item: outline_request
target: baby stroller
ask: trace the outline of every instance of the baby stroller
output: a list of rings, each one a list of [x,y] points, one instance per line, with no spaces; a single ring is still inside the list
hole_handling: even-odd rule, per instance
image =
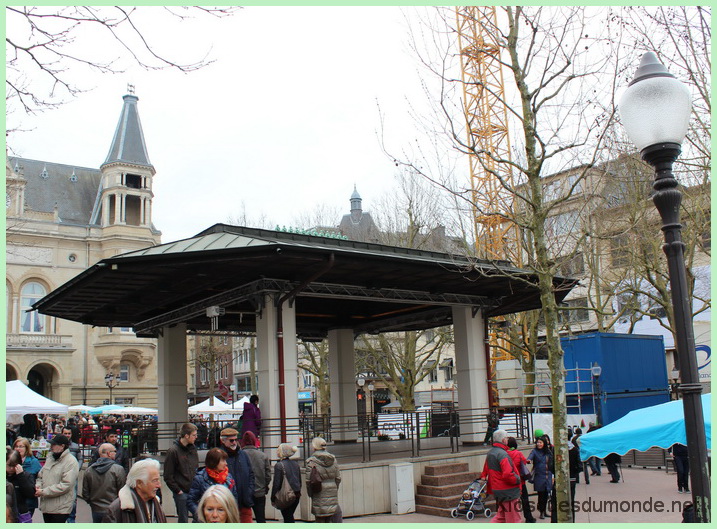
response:
[[[475,516],[475,512],[482,512],[487,519],[492,515],[491,509],[485,506],[485,501],[487,497],[486,487],[487,482],[475,479],[462,494],[458,506],[451,511],[451,517],[456,518],[460,515],[465,515],[467,520],[472,520]]]

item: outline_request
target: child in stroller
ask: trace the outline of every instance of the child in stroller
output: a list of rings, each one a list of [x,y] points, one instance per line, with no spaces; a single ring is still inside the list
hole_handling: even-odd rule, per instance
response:
[[[451,517],[456,518],[460,515],[465,515],[467,520],[472,520],[477,512],[482,512],[485,517],[489,518],[492,513],[491,509],[485,506],[485,501],[487,497],[486,487],[487,482],[475,478],[464,491],[459,502],[458,506],[451,511]]]

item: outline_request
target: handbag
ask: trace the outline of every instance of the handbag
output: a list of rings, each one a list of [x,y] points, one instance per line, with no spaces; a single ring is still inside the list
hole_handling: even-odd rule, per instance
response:
[[[312,494],[321,492],[322,488],[322,480],[320,475],[316,466],[314,465],[311,470],[310,474],[309,483],[309,489]]]
[[[272,503],[273,506],[281,510],[289,507],[296,501],[297,497],[296,493],[289,484],[285,470],[282,464],[283,475],[283,479],[281,487],[277,493]]]
[[[532,475],[531,471],[524,462],[521,462],[518,470],[519,470],[520,477],[522,481],[526,481],[531,479]]]
[[[32,515],[30,511],[23,513],[19,513],[18,520],[19,523],[32,523]]]

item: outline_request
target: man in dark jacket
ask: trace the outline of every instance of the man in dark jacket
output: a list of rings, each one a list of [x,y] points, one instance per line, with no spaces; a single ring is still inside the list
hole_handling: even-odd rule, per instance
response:
[[[508,454],[508,448],[505,442],[508,436],[507,431],[499,429],[493,433],[493,448],[488,452],[481,477],[488,480],[487,491],[495,496],[497,511],[493,523],[521,523],[520,486],[521,480],[512,459]]]
[[[573,522],[575,522],[575,504],[576,500],[575,496],[576,492],[576,486],[579,481],[579,475],[583,470],[583,464],[580,459],[579,451],[580,435],[574,435],[568,444],[569,454],[570,489],[571,506],[573,517]]]
[[[252,507],[254,503],[254,475],[249,458],[245,452],[239,450],[238,439],[238,430],[231,428],[225,428],[220,433],[220,440],[221,444],[220,448],[228,454],[227,460],[229,471],[236,481],[238,497],[238,504],[240,512],[240,523],[252,523]]]
[[[109,430],[103,434],[105,438],[104,442],[111,444],[116,448],[116,452],[115,463],[121,465],[124,469],[127,473],[129,469],[129,458],[127,452],[118,440],[118,434],[116,430]],[[96,448],[91,455],[90,464],[92,464],[99,459],[99,452]]]
[[[81,496],[89,505],[91,510],[93,523],[100,523],[106,513],[109,506],[118,496],[119,491],[126,483],[126,474],[122,466],[115,463],[116,448],[107,442],[99,446],[98,452],[100,456],[97,461],[89,466],[84,476]]]
[[[620,478],[620,474],[617,466],[621,463],[621,456],[615,453],[609,453],[604,459],[606,466],[612,477],[609,483],[618,483]]]
[[[174,498],[179,523],[188,523],[187,497],[191,484],[199,465],[197,449],[194,444],[197,438],[197,427],[190,423],[184,423],[180,429],[180,436],[168,450],[166,456],[164,464],[164,479]],[[197,521],[192,513],[193,521]]]
[[[242,450],[249,458],[254,476],[254,504],[252,508],[257,523],[266,523],[265,513],[266,495],[269,489],[269,485],[271,481],[271,464],[268,455],[261,451],[257,446],[258,441],[253,433],[249,431],[243,435],[241,444]]]
[[[689,482],[689,472],[690,470],[687,446],[676,442],[668,451],[673,456],[675,469],[677,474],[678,493],[690,493]]]

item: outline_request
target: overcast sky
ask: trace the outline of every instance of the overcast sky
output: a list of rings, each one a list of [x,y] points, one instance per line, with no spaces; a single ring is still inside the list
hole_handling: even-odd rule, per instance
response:
[[[410,52],[404,10],[391,7],[278,7],[247,7],[228,19],[208,23],[188,22],[165,29],[180,59],[212,47],[213,64],[194,73],[130,71],[120,75],[77,73],[78,84],[95,88],[60,108],[23,119],[22,127],[30,130],[10,136],[11,153],[28,158],[95,168],[104,162],[120,113],[128,81],[134,83],[149,156],[156,170],[153,220],[166,242],[191,236],[213,224],[241,215],[243,202],[249,218],[289,225],[300,215],[323,203],[347,214],[354,183],[361,194],[365,211],[392,187],[397,168],[382,151],[378,137],[381,126],[378,104],[386,117],[385,128],[391,145],[397,149],[413,137],[408,100],[417,103],[423,100],[418,73],[419,65]],[[154,39],[163,27],[154,27]]]

